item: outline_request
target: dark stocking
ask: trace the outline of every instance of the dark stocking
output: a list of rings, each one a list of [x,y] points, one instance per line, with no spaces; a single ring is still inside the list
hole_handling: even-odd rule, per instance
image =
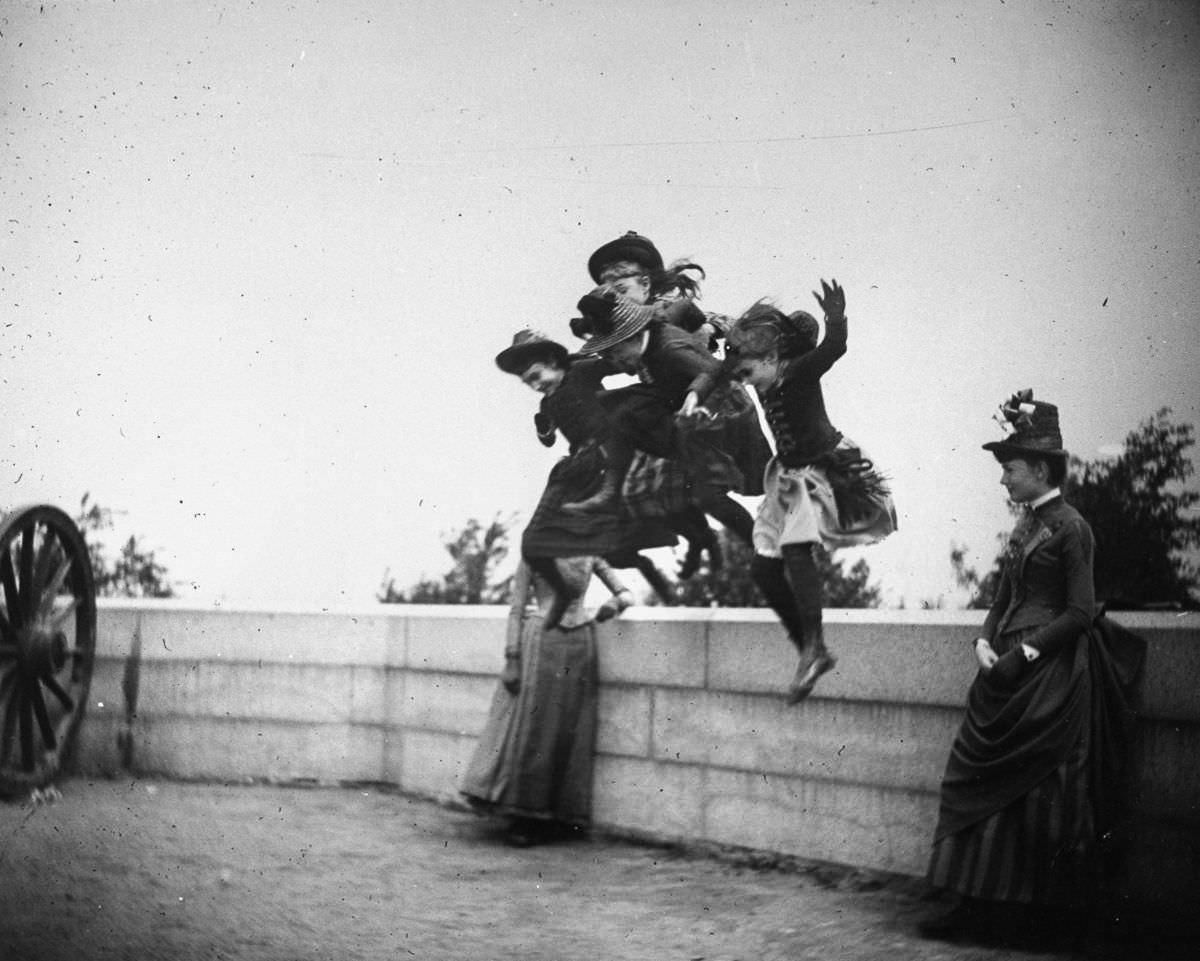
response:
[[[816,545],[807,541],[806,543],[784,545],[782,549],[783,559],[799,619],[803,629],[801,636],[804,651],[818,653],[824,650],[822,621],[823,587],[814,554]]]
[[[751,546],[754,523],[753,518],[745,508],[725,493],[701,505],[704,512],[715,519],[747,546]]]
[[[611,566],[623,569],[636,569],[666,606],[673,606],[676,602],[675,592],[665,576],[656,566],[651,559],[635,551],[624,551],[608,555],[604,558]]]
[[[797,650],[803,650],[803,640],[805,636],[804,624],[791,589],[785,574],[785,564],[782,558],[770,557],[755,553],[751,566],[751,575],[754,582],[771,608],[777,615]]]

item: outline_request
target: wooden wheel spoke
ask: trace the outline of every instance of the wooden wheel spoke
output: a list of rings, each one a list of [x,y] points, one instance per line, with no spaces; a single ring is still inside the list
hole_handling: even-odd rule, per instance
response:
[[[70,617],[74,615],[78,607],[78,599],[72,596],[69,601],[56,613],[48,619],[51,630],[58,630]]]
[[[65,711],[70,712],[74,710],[75,702],[53,676],[42,678],[42,683],[58,698]]]
[[[45,748],[52,751],[57,750],[57,738],[46,707],[44,695],[38,682],[34,681],[30,686],[30,699]]]
[[[31,522],[22,529],[18,555],[19,561],[19,584],[22,614],[24,623],[28,623],[36,605],[36,594],[33,575],[35,538],[35,527]]]
[[[44,588],[42,594],[37,616],[41,618],[47,618],[51,616],[55,602],[64,583],[71,569],[72,562],[69,557],[63,559]]]
[[[0,645],[0,661],[3,661],[16,658],[19,650],[15,644],[10,644],[4,643]]]
[[[34,552],[29,590],[31,602],[39,606],[43,596],[43,589],[53,561],[53,554],[58,545],[57,539],[52,531],[44,530],[41,539],[34,538]]]
[[[11,641],[14,637],[15,632],[4,613],[0,611],[0,640]]]
[[[13,627],[20,628],[24,623],[19,602],[19,594],[11,554],[6,545],[2,545],[4,549],[0,549],[0,584],[2,584],[5,603],[9,621]]]

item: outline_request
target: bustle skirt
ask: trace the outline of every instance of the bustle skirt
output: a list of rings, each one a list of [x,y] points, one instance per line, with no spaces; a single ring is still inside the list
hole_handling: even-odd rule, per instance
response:
[[[1076,905],[1092,900],[1111,872],[1114,858],[1128,830],[1118,798],[1133,720],[1134,687],[1144,659],[1145,641],[1102,617],[1067,648],[1027,664],[1015,688],[1007,690],[980,671],[969,692],[967,714],[953,746],[942,785],[941,808],[926,879],[934,886],[979,899],[1045,904]],[[1000,656],[1029,637],[1037,627],[997,637],[992,646]]]

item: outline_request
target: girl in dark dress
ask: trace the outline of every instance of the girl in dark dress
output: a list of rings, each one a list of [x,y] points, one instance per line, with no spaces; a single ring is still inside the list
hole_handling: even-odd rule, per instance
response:
[[[1001,407],[1010,437],[983,445],[1001,464],[1001,482],[1014,502],[1027,508],[1010,539],[997,596],[972,647],[980,668],[968,695],[967,712],[948,759],[927,879],[935,887],[957,893],[961,900],[951,913],[921,924],[923,935],[944,938],[980,930],[984,922],[1005,917],[985,905],[1040,907],[1046,912],[1021,919],[1046,923],[1070,919],[1099,892],[1099,843],[1114,825],[1112,795],[1128,729],[1132,689],[1144,656],[1144,642],[1096,612],[1093,579],[1093,534],[1086,520],[1062,497],[1068,456],[1062,445],[1057,408],[1022,391]]]
[[[497,365],[543,396],[534,423],[542,445],[553,446],[559,433],[568,441],[569,453],[552,468],[545,490],[522,536],[522,557],[560,597],[560,604],[547,612],[546,627],[554,627],[562,608],[573,599],[573,586],[563,581],[553,559],[586,555],[602,556],[614,567],[636,567],[667,604],[674,600],[674,591],[650,559],[638,553],[643,549],[674,545],[677,539],[665,522],[633,517],[618,498],[606,510],[583,514],[562,509],[565,502],[588,497],[596,491],[605,465],[604,446],[611,432],[610,418],[597,397],[603,392],[602,379],[615,371],[599,358],[571,356],[562,345],[533,330],[525,329],[515,334],[512,345],[496,356]]]
[[[601,398],[613,424],[605,447],[607,464],[601,487],[590,499],[567,505],[567,509],[585,512],[600,510],[617,498],[637,451],[680,462],[687,473],[690,490],[697,504],[748,545],[753,525],[751,515],[727,494],[745,486],[743,465],[737,463],[724,442],[729,420],[723,412],[707,410],[702,406],[722,380],[721,364],[691,336],[666,318],[671,307],[640,305],[622,298],[609,288],[601,287],[582,297],[578,306],[591,334],[580,353],[592,355],[598,354],[620,371],[641,376],[642,382],[608,391]]]
[[[659,307],[662,320],[689,333],[702,350],[716,355],[730,318],[701,310],[698,305],[703,268],[685,258],[665,266],[663,257],[650,239],[631,231],[599,248],[588,258],[588,271],[594,281],[634,304]],[[698,567],[703,549],[708,551],[710,567],[715,571],[721,567],[719,544],[694,494],[686,463],[638,451],[630,468],[623,493],[635,510],[643,495],[651,505],[666,504],[673,508],[667,518],[678,532],[689,540],[689,549],[679,571],[681,578],[689,577]],[[739,467],[741,479],[735,493],[754,497],[762,494],[762,474],[772,454],[752,402],[742,385],[723,379],[704,403],[707,408],[721,415],[722,436],[719,444]],[[712,502],[719,513],[712,515],[721,522],[745,523],[738,505],[727,497]],[[593,333],[586,317],[575,321],[575,332],[583,337]]]
[[[889,492],[868,458],[829,421],[820,379],[846,351],[847,329],[844,292],[835,280],[815,297],[825,312],[826,336],[818,343],[818,322],[804,310],[786,315],[765,300],[754,305],[736,321],[728,335],[726,365],[734,377],[756,389],[778,448],[766,471],[763,496],[754,525],[753,579],[787,631],[801,658],[788,691],[789,703],[798,703],[811,693],[818,679],[837,664],[823,639],[823,590],[814,552],[820,544],[830,548],[875,543],[896,530],[896,515]]]

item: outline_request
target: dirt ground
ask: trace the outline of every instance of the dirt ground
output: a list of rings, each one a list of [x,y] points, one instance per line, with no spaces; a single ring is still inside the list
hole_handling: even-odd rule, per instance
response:
[[[746,858],[709,856],[594,837],[517,850],[503,845],[499,826],[474,814],[370,787],[327,788],[72,780],[58,785],[58,794],[0,803],[0,958],[10,961],[109,961],[113,959],[257,959],[345,961],[414,958],[451,961],[762,961],[766,959],[1052,959],[1071,955],[923,941],[915,934],[915,921],[930,910],[914,883],[816,865],[757,866]],[[1185,957],[1178,951],[1158,954],[1121,952],[1121,957]]]

